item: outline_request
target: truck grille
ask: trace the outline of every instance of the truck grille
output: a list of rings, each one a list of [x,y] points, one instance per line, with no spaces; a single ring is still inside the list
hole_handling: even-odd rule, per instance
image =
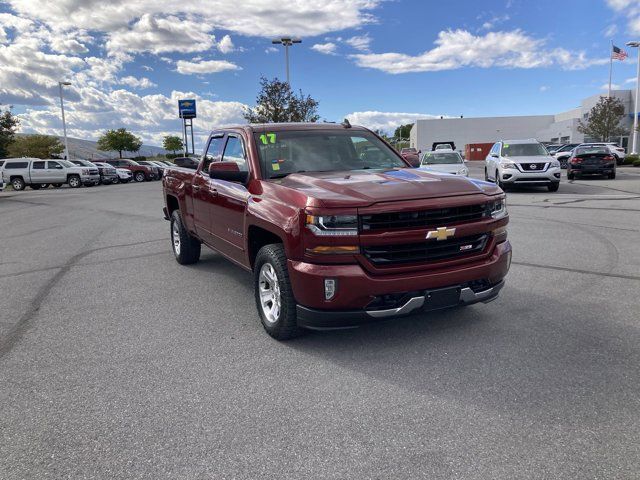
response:
[[[489,237],[487,233],[483,234],[441,241],[433,240],[421,243],[366,246],[362,248],[363,253],[373,264],[382,266],[409,263],[432,262],[453,259],[471,254],[476,254],[484,250]]]
[[[98,175],[99,173],[98,169],[89,169],[90,176],[91,175]]]
[[[396,229],[417,228],[422,228],[445,225],[476,220],[489,216],[490,212],[488,204],[477,204],[439,209],[408,212],[398,212],[360,215],[360,225],[362,231],[370,231]]]

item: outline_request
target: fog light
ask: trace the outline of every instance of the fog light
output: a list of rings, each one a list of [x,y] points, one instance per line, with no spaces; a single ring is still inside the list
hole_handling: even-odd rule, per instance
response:
[[[335,279],[324,279],[325,300],[330,300],[335,296],[337,288],[337,280]]]

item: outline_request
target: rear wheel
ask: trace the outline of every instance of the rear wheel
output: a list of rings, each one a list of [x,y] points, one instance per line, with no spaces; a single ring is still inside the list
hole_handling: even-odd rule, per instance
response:
[[[173,252],[176,259],[180,264],[184,265],[196,263],[199,260],[201,252],[201,246],[200,242],[189,234],[183,224],[179,210],[175,210],[171,216],[171,227],[170,232]]]
[[[261,322],[265,330],[269,335],[278,340],[285,340],[298,336],[302,330],[297,326],[296,305],[288,273],[286,256],[282,244],[271,244],[263,247],[258,252],[254,268],[254,281],[255,299]]]
[[[559,182],[556,182],[549,184],[547,187],[549,191],[550,192],[554,192],[558,191],[559,187]]]
[[[119,177],[116,177],[112,179],[112,184],[118,184],[119,182]]]
[[[575,176],[573,172],[567,172],[567,176],[568,180],[574,180],[575,178]]]
[[[145,174],[142,172],[137,172],[134,174],[134,178],[136,182],[143,182],[145,179]]]
[[[68,183],[71,188],[77,188],[81,187],[82,183],[80,177],[76,175],[74,175],[70,177],[69,176]]]
[[[24,181],[21,177],[17,177],[13,179],[12,178],[11,182],[13,189],[17,191],[21,191],[25,189],[26,185]]]
[[[609,172],[608,177],[610,179],[615,179],[616,177],[616,172],[614,171],[610,173]]]
[[[41,185],[41,188],[45,188],[44,189],[48,188],[50,184],[46,183],[45,183]]]

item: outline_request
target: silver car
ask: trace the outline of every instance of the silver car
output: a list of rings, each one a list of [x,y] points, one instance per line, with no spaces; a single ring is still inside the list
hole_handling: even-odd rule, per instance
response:
[[[66,183],[73,188],[77,188],[86,183],[92,182],[94,179],[88,168],[76,166],[72,163],[65,160],[61,160],[29,158],[13,158],[6,159],[2,171],[3,180],[13,186],[14,190],[24,190],[27,185],[33,189],[37,189],[51,185],[58,187]]]
[[[420,169],[441,173],[444,173],[463,176],[469,176],[469,171],[465,162],[459,153],[451,150],[440,150],[438,151],[428,152],[424,154],[421,160]]]
[[[495,182],[504,190],[513,185],[546,186],[550,192],[558,191],[561,175],[560,163],[548,153],[545,147],[533,138],[525,140],[504,140],[495,143],[485,161],[485,180]]]

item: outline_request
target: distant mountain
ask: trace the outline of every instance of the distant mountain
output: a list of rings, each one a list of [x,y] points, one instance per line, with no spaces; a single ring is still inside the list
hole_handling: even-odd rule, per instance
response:
[[[73,159],[78,158],[89,160],[95,159],[118,158],[118,152],[104,152],[97,149],[97,141],[92,141],[68,137],[69,156]],[[123,152],[123,157],[148,156],[164,155],[169,152],[160,147],[154,146],[143,145],[139,152]],[[64,137],[58,137],[63,145],[64,143]],[[31,134],[17,134],[27,136]]]

